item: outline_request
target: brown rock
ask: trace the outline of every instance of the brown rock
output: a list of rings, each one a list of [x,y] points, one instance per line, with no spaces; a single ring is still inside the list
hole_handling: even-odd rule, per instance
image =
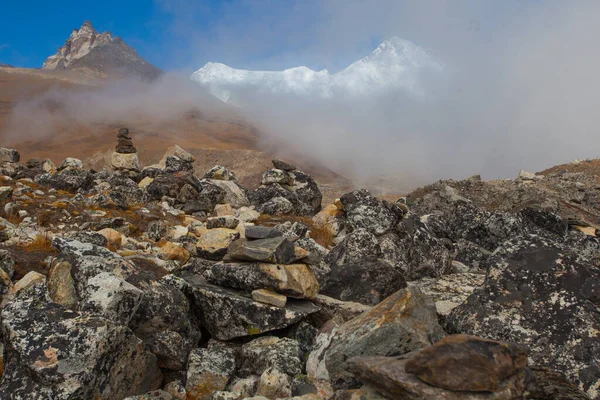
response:
[[[448,336],[432,346],[422,350],[406,362],[406,372],[417,375],[423,381],[437,387],[455,391],[461,391],[492,392],[498,390],[502,382],[527,366],[527,359],[526,348],[519,345],[490,340],[468,335],[461,335]]]
[[[77,305],[77,297],[71,272],[72,265],[66,261],[61,261],[55,263],[51,268],[49,272],[48,282],[47,282],[49,294],[53,302],[57,303],[72,309]]]
[[[278,307],[285,307],[287,301],[287,297],[276,293],[270,290],[266,289],[253,290],[251,294],[253,300]]]
[[[423,382],[415,375],[406,372],[405,367],[408,360],[397,357],[384,357],[375,356],[371,357],[357,357],[348,361],[348,369],[362,382],[371,386],[376,390],[391,399],[416,400],[430,400],[434,399],[453,400],[511,400],[522,399],[524,388],[525,369],[521,369],[518,373],[513,375],[508,379],[494,392],[457,392],[435,387]]]

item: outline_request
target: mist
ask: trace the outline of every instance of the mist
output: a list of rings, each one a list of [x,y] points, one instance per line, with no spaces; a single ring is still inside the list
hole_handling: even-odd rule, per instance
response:
[[[372,51],[374,41],[396,35],[429,49],[444,66],[443,77],[422,76],[420,81],[426,95],[418,100],[400,91],[353,99],[343,96],[327,99],[271,95],[249,90],[236,93],[244,104],[244,113],[267,134],[265,142],[282,144],[282,148],[292,148],[316,158],[329,167],[363,181],[385,180],[402,190],[440,179],[459,179],[480,173],[485,179],[514,178],[520,169],[539,171],[556,164],[598,156],[600,141],[596,112],[600,105],[599,91],[600,49],[593,43],[600,30],[600,4],[592,1],[429,1],[415,2],[388,0],[373,2],[354,0],[328,0],[321,2],[294,3],[299,15],[276,15],[277,21],[265,20],[271,2],[244,2],[249,19],[230,15],[221,22],[233,28],[226,31],[217,23],[212,40],[195,41],[193,26],[177,25],[204,53],[197,57],[197,68],[206,50],[216,54],[209,61],[222,61],[241,68],[274,69],[305,65],[317,69],[327,66],[335,72]],[[279,43],[290,33],[287,50],[267,58],[257,67],[253,53],[272,53],[268,43]],[[190,5],[179,2],[175,10],[191,16]],[[304,22],[307,34],[304,43],[299,37]],[[262,14],[259,25],[250,16]],[[233,43],[236,50],[233,55],[226,46]]]
[[[58,134],[68,126],[83,126],[93,131],[95,125],[103,126],[110,125],[126,125],[141,121],[147,126],[157,128],[195,111],[214,117],[225,115],[232,116],[231,107],[221,103],[203,90],[190,83],[187,73],[167,73],[151,83],[134,77],[118,79],[98,86],[81,86],[74,88],[54,87],[41,95],[17,102],[8,120],[7,126],[1,136],[4,141],[8,142],[16,140],[39,139]]]
[[[600,3],[589,1],[419,1],[380,0],[375,3],[358,0],[336,0],[293,2],[295,12],[285,12],[269,1],[244,0],[228,3],[229,14],[217,15],[208,32],[194,25],[195,8],[192,2],[159,1],[172,16],[173,54],[187,53],[187,68],[199,69],[206,61],[223,62],[238,68],[277,69],[306,65],[314,69],[327,68],[334,72],[369,54],[378,43],[393,34],[428,49],[445,67],[440,76],[423,75],[419,81],[425,95],[418,97],[392,90],[376,96],[319,98],[264,94],[250,89],[236,93],[245,106],[235,111],[260,129],[263,148],[282,154],[299,153],[367,186],[383,185],[388,190],[404,191],[440,179],[461,179],[479,173],[486,179],[514,178],[520,169],[539,171],[556,164],[598,156],[600,137],[598,129],[600,50],[594,41],[600,32]],[[233,112],[231,107],[219,103],[186,77],[168,75],[151,85],[128,81],[82,92],[54,90],[39,98],[18,105],[13,113],[12,133],[38,135],[51,130],[56,110],[44,112],[50,100],[60,100],[61,111],[74,120],[92,122],[121,121],[137,113],[154,115],[161,119],[173,118],[194,106],[205,114]],[[243,3],[244,13],[233,13],[237,3]]]

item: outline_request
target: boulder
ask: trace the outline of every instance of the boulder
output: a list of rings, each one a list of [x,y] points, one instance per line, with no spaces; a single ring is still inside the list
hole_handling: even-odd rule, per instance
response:
[[[526,348],[515,344],[495,341],[467,335],[450,335],[431,346],[420,351],[405,363],[405,372],[417,375],[421,380],[433,386],[453,391],[484,392],[494,392],[501,389],[505,380],[520,372],[524,379],[523,371],[527,365],[527,353]]]
[[[230,180],[226,180],[210,179],[209,182],[214,185],[222,189],[225,193],[224,201],[229,204],[236,208],[238,208],[249,205],[249,200],[244,189],[239,186],[236,182]]]
[[[86,243],[76,240],[68,238],[62,238],[56,236],[52,238],[52,246],[59,250],[62,254],[76,257],[91,256],[97,256],[105,258],[120,258],[117,254],[112,252],[106,248],[95,245],[91,243]]]
[[[278,184],[291,186],[294,182],[288,173],[282,170],[276,169],[270,169],[263,174],[261,183],[264,185],[268,185],[276,183]]]
[[[239,239],[232,243],[228,251],[229,256],[234,259],[244,261],[255,261],[286,264],[294,262],[295,260],[294,246],[292,242],[282,237],[276,237],[272,238],[249,241],[245,239]]]
[[[372,196],[368,191],[363,189],[348,193],[341,197],[341,201],[347,221],[355,229],[361,228],[379,236],[389,231],[397,225],[403,215],[403,211],[383,200],[380,200]]]
[[[5,338],[10,337],[10,346],[7,350],[9,359],[0,388],[0,393],[9,393],[16,398],[28,398],[33,393],[53,399],[90,398],[113,399],[144,393],[159,387],[162,377],[157,365],[155,356],[145,350],[143,344],[128,328],[92,314],[72,311],[59,304],[46,301],[48,295],[43,283],[32,287],[5,306],[2,312],[2,334]]]
[[[239,223],[238,219],[231,215],[224,216],[216,217],[211,217],[207,218],[206,222],[206,226],[208,229],[221,228],[235,229]]]
[[[209,229],[200,237],[196,245],[198,254],[200,256],[210,260],[221,260],[227,253],[230,246],[239,236],[239,232],[231,229],[223,228]]]
[[[158,365],[162,368],[175,371],[179,371],[185,369],[186,362],[190,351],[196,347],[201,336],[196,318],[193,314],[191,305],[187,297],[179,288],[178,279],[172,275],[168,275],[157,281],[140,282],[136,284],[144,293],[141,303],[130,324],[135,333],[150,349],[157,357]]]
[[[15,269],[15,261],[14,259],[8,250],[1,249],[0,252],[0,269],[2,269],[7,275],[10,279],[14,275]]]
[[[264,214],[277,216],[284,215],[288,215],[293,214],[294,208],[294,204],[286,198],[281,196],[277,196],[272,198],[266,202],[262,204],[259,208]]]
[[[292,264],[286,265],[259,263],[216,263],[206,269],[204,275],[209,282],[219,285],[249,291],[260,289],[270,289],[278,293],[291,297],[301,299],[305,298],[310,299],[314,298],[318,292],[319,285],[310,267],[304,264]]]
[[[220,165],[216,165],[209,170],[204,176],[205,179],[225,181],[235,180],[235,176],[229,169],[225,167]]]
[[[138,155],[134,152],[127,154],[124,153],[114,152],[111,157],[111,167],[115,170],[119,171],[123,170],[130,171],[139,171],[140,167]]]
[[[8,186],[0,186],[0,201],[4,202],[8,201],[11,197],[13,193],[13,188]]]
[[[417,281],[410,282],[410,285],[416,286],[425,294],[431,297],[435,302],[438,315],[445,317],[449,315],[453,309],[462,304],[475,290],[483,285],[485,279],[485,275],[480,273],[456,273],[443,276],[439,278],[423,278]]]
[[[68,168],[54,174],[46,173],[38,175],[35,178],[36,183],[56,189],[71,192],[75,192],[81,189],[87,189],[91,186],[93,179],[92,174],[87,170],[76,168]]]
[[[377,237],[366,229],[356,229],[345,237],[338,245],[333,248],[325,258],[325,262],[331,269],[335,269],[340,266],[358,260],[369,258],[379,258],[381,255],[381,249]]]
[[[3,162],[18,163],[20,160],[20,154],[17,150],[9,148],[0,148],[0,164],[5,163]]]
[[[273,163],[274,168],[284,171],[293,171],[297,169],[294,165],[288,163],[281,160],[272,160],[272,165]]]
[[[70,262],[66,261],[58,261],[53,263],[53,264],[49,271],[47,285],[48,287],[49,295],[53,302],[60,304],[68,308],[73,309],[77,306],[78,298],[75,288],[74,282],[71,274],[72,266]]]
[[[80,293],[81,300],[80,303],[80,309],[101,315],[107,319],[122,325],[127,326],[140,305],[142,300],[143,295],[142,291],[126,281],[107,272],[103,272],[87,280],[84,293]]]
[[[206,400],[210,399],[213,392],[223,390],[235,372],[236,363],[234,354],[231,349],[218,347],[209,349],[199,348],[192,351],[189,356],[188,363],[186,386],[187,397],[196,400]]]
[[[363,356],[351,359],[348,363],[350,371],[361,381],[391,399],[422,400],[436,399],[459,400],[515,400],[523,398],[523,390],[524,370],[506,380],[502,388],[495,392],[456,392],[432,386],[422,381],[415,375],[404,371],[407,360],[400,357]]]
[[[406,288],[406,282],[401,272],[388,264],[371,258],[360,260],[342,265],[332,270],[327,278],[326,285],[321,289],[322,294],[333,297],[340,300],[356,302],[368,305],[375,305],[379,303],[384,299],[401,289]]]
[[[263,372],[258,383],[256,394],[256,397],[264,397],[268,399],[278,399],[291,397],[292,392],[291,383],[291,378],[280,370],[276,368],[270,368]]]
[[[452,331],[487,337],[491,339],[521,343],[530,347],[529,357],[532,364],[549,366],[562,372],[593,398],[600,395],[600,371],[596,362],[600,357],[600,342],[595,332],[600,331],[600,322],[597,317],[600,304],[598,288],[600,284],[600,269],[584,258],[584,253],[535,235],[515,238],[504,243],[488,260],[489,268],[484,285],[473,293],[464,303],[453,309],[446,322]]]
[[[331,341],[324,354],[324,361],[332,384],[338,389],[347,388],[355,382],[351,374],[347,373],[347,360],[353,357],[363,355],[395,355],[404,354],[428,346],[444,337],[445,333],[438,323],[434,302],[417,289],[407,288],[397,292],[383,301],[377,306],[340,326],[335,332]]]
[[[83,169],[84,165],[82,161],[76,158],[73,158],[69,157],[62,161],[62,162],[58,167],[58,172],[68,169]]]
[[[295,376],[301,374],[303,369],[303,363],[300,358],[300,352],[299,343],[295,340],[287,338],[280,338],[273,336],[264,336],[253,340],[243,345],[241,349],[242,365],[240,369],[244,374],[259,375],[268,369],[274,367],[291,376]]]

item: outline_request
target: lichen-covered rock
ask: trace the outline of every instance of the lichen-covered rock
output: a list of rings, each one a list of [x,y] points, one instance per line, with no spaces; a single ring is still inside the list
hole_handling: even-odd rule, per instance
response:
[[[220,340],[228,340],[238,337],[251,336],[287,327],[297,322],[319,309],[311,303],[303,300],[288,301],[285,308],[275,307],[254,301],[245,293],[202,283],[197,277],[181,274],[188,284],[183,288],[197,308],[201,310],[203,326],[210,332],[212,336]]]
[[[8,186],[0,186],[0,201],[4,202],[9,200],[11,197],[13,193],[13,188],[12,188]]]
[[[261,396],[270,399],[278,399],[290,397],[292,393],[292,385],[291,378],[279,369],[275,368],[269,368],[262,373],[257,387],[256,396]]]
[[[300,352],[299,343],[295,340],[287,338],[280,338],[273,336],[266,336],[256,339],[242,346],[241,354],[243,361],[241,369],[244,373],[260,375],[269,368],[275,367],[289,375],[294,376],[302,373],[303,366],[300,357]]]
[[[233,207],[238,208],[250,205],[249,200],[247,196],[246,191],[235,182],[231,180],[224,180],[210,179],[209,182],[223,190],[225,193],[224,200],[227,204],[231,204]]]
[[[53,174],[47,173],[37,175],[35,178],[36,183],[56,189],[71,192],[75,192],[80,189],[89,189],[93,181],[93,177],[91,173],[85,169],[73,168],[68,168]]]
[[[314,239],[305,237],[301,238],[294,243],[297,247],[301,248],[309,252],[309,254],[304,261],[308,264],[313,265],[317,265],[321,263],[329,253],[329,250],[315,241]]]
[[[144,293],[141,303],[130,324],[134,332],[150,349],[157,357],[159,367],[176,371],[185,369],[186,362],[190,351],[196,346],[201,337],[197,321],[193,314],[191,305],[187,297],[180,289],[176,278],[172,275],[168,275],[157,281],[140,282],[136,284]]]
[[[234,229],[239,225],[239,220],[232,215],[226,215],[228,216],[212,217],[207,218],[206,225],[207,229],[222,228]]]
[[[240,239],[232,243],[228,251],[229,256],[234,259],[244,261],[254,261],[274,263],[285,264],[290,264],[296,260],[293,243],[283,237],[274,237],[272,238],[262,239],[249,241],[245,239]]]
[[[8,148],[0,148],[0,164],[5,163],[3,162],[18,163],[20,160],[20,154],[16,149]]]
[[[301,299],[306,298],[311,299],[315,297],[319,289],[319,285],[310,267],[304,264],[292,264],[286,265],[259,263],[217,263],[207,268],[204,274],[207,280],[217,285],[241,289],[248,291],[259,289],[270,289],[287,296]]]
[[[507,241],[487,260],[490,266],[484,285],[470,296],[466,302],[454,309],[448,318],[448,325],[455,332],[462,332],[494,339],[519,343],[530,346],[529,360],[536,365],[547,365],[563,372],[592,397],[600,395],[600,370],[596,362],[600,357],[600,342],[598,338],[600,323],[597,317],[600,303],[599,297],[600,269],[587,261],[579,252],[575,253],[567,247],[537,236],[532,235]]]
[[[289,186],[293,184],[293,180],[288,173],[282,170],[278,169],[269,169],[263,174],[261,183],[264,185],[268,185],[276,183]]]
[[[233,353],[229,348],[216,348],[209,349],[199,348],[192,351],[189,356],[187,373],[186,390],[188,398],[200,400],[208,400],[213,392],[223,390],[233,375],[236,367],[235,357]]]
[[[209,170],[204,176],[205,179],[208,179],[226,181],[235,180],[235,174],[231,172],[228,168],[220,165],[216,165]]]
[[[77,240],[55,236],[52,239],[52,246],[58,249],[62,254],[75,257],[94,256],[102,257],[107,259],[114,258],[120,258],[118,255],[103,247],[98,246],[91,243],[85,243]]]
[[[333,248],[325,258],[325,262],[329,265],[332,270],[340,266],[354,261],[368,258],[379,258],[381,255],[381,249],[375,235],[365,229],[356,229],[345,237],[338,245]]]
[[[159,387],[162,378],[154,356],[145,350],[141,341],[127,328],[91,314],[77,312],[48,301],[48,294],[43,284],[37,284],[19,295],[2,310],[2,335],[9,339],[6,350],[9,359],[0,388],[0,393],[9,393],[16,398],[29,399],[35,393],[53,399],[89,398],[112,399],[144,393]]]
[[[228,249],[234,240],[236,240],[240,235],[238,231],[226,228],[214,228],[206,231],[199,239],[196,245],[198,254],[200,256],[210,260],[221,260],[227,253]]]
[[[2,269],[8,276],[10,279],[14,275],[15,269],[15,261],[14,259],[8,250],[0,250],[0,269]]]
[[[371,305],[375,305],[379,303],[384,299],[401,289],[406,288],[406,282],[401,272],[388,264],[371,258],[367,258],[339,266],[332,270],[327,279],[327,284],[321,289],[322,294],[346,301],[358,302],[364,304]]]
[[[436,311],[432,300],[423,295],[418,289],[406,288],[394,294],[369,311],[345,323],[337,329],[324,354],[323,360],[334,388],[348,388],[354,381],[352,375],[347,372],[347,360],[353,357],[361,355],[393,355],[404,354],[428,346],[444,337],[444,331],[438,324]]]
[[[293,203],[284,197],[280,196],[272,198],[260,206],[259,209],[262,213],[269,215],[279,216],[284,215],[289,215],[293,214],[294,208]]]
[[[452,272],[452,248],[450,244],[434,235],[425,223],[414,217],[409,217],[402,220],[397,226],[395,231],[390,232],[378,238],[378,242],[381,253],[380,258],[394,266],[403,273],[406,280],[413,280],[425,277],[439,277]]]
[[[386,233],[398,224],[403,215],[402,211],[391,204],[373,197],[368,191],[363,189],[348,193],[340,198],[347,221],[355,229],[365,229],[374,234],[379,235]]]
[[[87,280],[84,293],[80,293],[81,300],[80,305],[81,310],[93,312],[119,324],[127,326],[140,305],[143,295],[142,291],[124,280],[113,275],[107,272],[103,272]]]
[[[419,288],[425,295],[432,297],[435,302],[436,308],[439,315],[444,317],[449,315],[452,310],[463,303],[475,290],[483,285],[485,278],[485,274],[465,273],[457,273],[443,276],[439,278],[425,278],[409,283]]]

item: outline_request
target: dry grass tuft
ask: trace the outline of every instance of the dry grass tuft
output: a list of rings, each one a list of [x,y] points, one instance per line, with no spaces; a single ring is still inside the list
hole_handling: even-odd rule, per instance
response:
[[[45,232],[40,232],[35,237],[32,242],[30,242],[19,245],[20,249],[26,252],[36,252],[57,253],[57,251],[52,245],[50,236]]]

